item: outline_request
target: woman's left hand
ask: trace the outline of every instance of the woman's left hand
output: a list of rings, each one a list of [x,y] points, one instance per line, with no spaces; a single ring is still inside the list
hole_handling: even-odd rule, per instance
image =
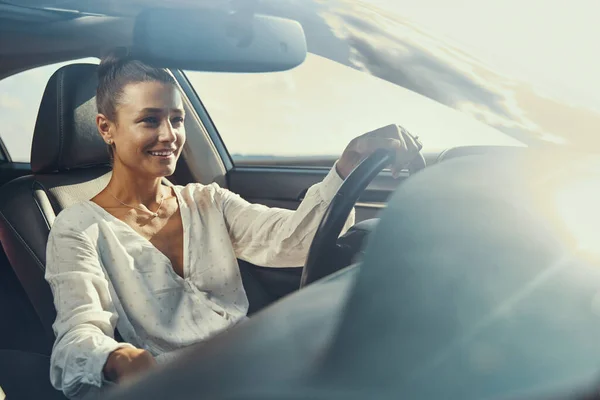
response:
[[[389,125],[356,137],[349,143],[336,165],[337,171],[341,178],[345,179],[358,164],[375,151],[382,148],[391,149],[395,149],[396,155],[392,171],[393,177],[398,177],[401,170],[407,166],[417,155],[422,147],[421,143],[403,128],[396,125]]]

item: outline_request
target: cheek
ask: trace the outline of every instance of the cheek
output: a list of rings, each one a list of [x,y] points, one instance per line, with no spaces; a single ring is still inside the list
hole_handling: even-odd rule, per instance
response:
[[[122,152],[121,156],[128,158],[136,155],[144,153],[148,147],[152,145],[152,140],[150,135],[140,133],[142,132],[129,131],[122,135],[119,141],[116,145]]]
[[[177,144],[178,142],[180,147],[183,146],[186,141],[186,135],[184,130],[177,132]]]

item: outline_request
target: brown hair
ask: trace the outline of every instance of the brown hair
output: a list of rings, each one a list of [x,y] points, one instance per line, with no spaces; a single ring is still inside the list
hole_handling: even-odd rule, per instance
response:
[[[156,81],[175,85],[176,83],[173,77],[166,69],[151,67],[138,60],[131,58],[126,48],[117,48],[105,56],[98,67],[98,84],[96,98],[98,112],[103,114],[112,121],[115,121],[117,107],[124,88],[128,84],[132,83]]]

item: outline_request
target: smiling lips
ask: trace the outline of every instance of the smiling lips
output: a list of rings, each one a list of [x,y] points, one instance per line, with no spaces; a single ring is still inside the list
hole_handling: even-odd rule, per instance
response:
[[[169,157],[173,155],[174,154],[174,150],[161,150],[159,151],[148,151],[149,154],[154,156],[161,157]]]

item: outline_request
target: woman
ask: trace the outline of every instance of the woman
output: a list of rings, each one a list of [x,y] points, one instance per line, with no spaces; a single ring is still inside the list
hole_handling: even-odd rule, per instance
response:
[[[51,382],[69,397],[81,397],[98,392],[99,388],[126,380],[154,366],[162,356],[206,339],[244,319],[248,306],[236,258],[263,266],[295,266],[303,264],[315,231],[327,207],[343,180],[360,161],[378,148],[395,148],[398,152],[394,170],[398,171],[418,153],[417,145],[409,134],[393,125],[360,136],[352,141],[324,180],[311,187],[297,210],[291,211],[250,204],[234,194],[215,185],[192,184],[172,187],[161,185],[161,178],[172,175],[185,142],[184,120],[185,116],[181,95],[174,80],[166,70],[152,68],[127,57],[113,55],[103,60],[98,69],[99,78],[96,121],[99,133],[108,145],[113,161],[112,177],[106,188],[94,198],[66,209],[56,219],[48,240],[46,278],[52,288],[57,315],[54,327],[56,339],[51,358]],[[112,337],[116,327],[125,341],[121,344]],[[351,215],[347,227],[354,221]]]

